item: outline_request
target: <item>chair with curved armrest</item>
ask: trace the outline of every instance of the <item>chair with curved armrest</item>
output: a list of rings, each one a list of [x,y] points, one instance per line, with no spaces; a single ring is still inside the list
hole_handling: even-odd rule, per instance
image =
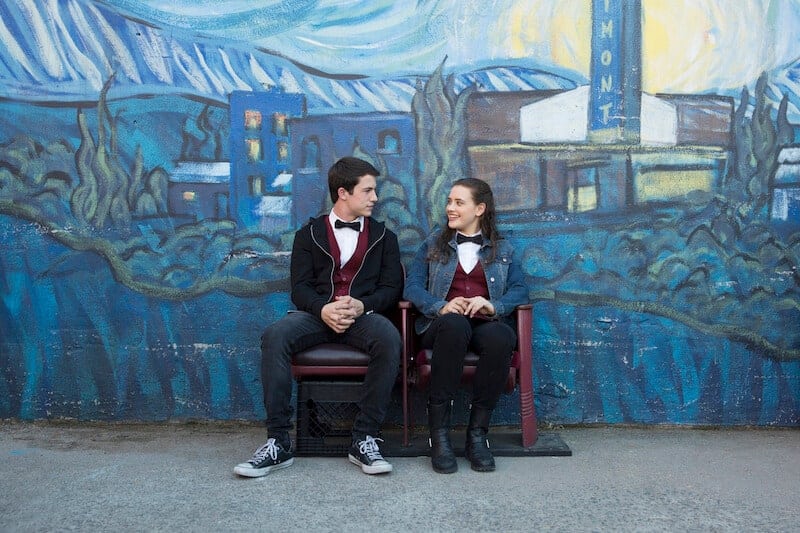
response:
[[[516,307],[516,319],[517,347],[513,353],[508,377],[506,381],[505,392],[510,393],[519,387],[522,443],[523,448],[533,447],[538,438],[538,432],[533,393],[532,372],[532,304],[527,304]],[[407,381],[418,390],[426,390],[430,383],[432,349],[418,349],[413,324],[415,316],[419,314],[410,302],[402,301],[400,305],[401,315],[401,328],[404,344],[404,359],[408,359],[411,363],[404,363],[411,371]],[[467,352],[461,384],[470,384],[479,358],[474,352]],[[408,420],[410,414],[404,414],[404,419]]]
[[[304,385],[321,387],[321,382],[342,382],[345,386],[350,382],[360,383],[366,373],[370,358],[368,354],[345,344],[327,343],[318,345],[293,355],[291,367],[293,377],[298,383],[297,409],[298,417],[298,451],[301,452],[306,438],[311,438],[309,424],[316,412],[307,416],[304,403],[308,400],[302,390]],[[402,356],[399,374],[402,390],[403,432],[403,445],[408,445],[407,394],[407,358]],[[391,318],[396,325],[401,319],[397,316]],[[332,451],[331,455],[337,455],[340,451]],[[329,383],[328,394],[333,390]],[[402,335],[405,343],[406,335]]]

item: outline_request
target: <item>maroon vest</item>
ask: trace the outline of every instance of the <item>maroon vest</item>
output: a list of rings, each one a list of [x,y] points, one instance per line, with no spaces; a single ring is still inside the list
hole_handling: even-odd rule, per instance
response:
[[[485,274],[481,263],[479,260],[469,274],[466,273],[459,262],[451,284],[450,289],[446,297],[447,302],[458,296],[469,298],[476,296],[481,296],[488,299],[489,294]]]
[[[334,284],[334,294],[332,300],[337,296],[344,296],[349,294],[350,288],[354,277],[362,265],[368,247],[369,227],[368,217],[363,217],[364,224],[363,231],[359,232],[356,248],[353,255],[343,267],[339,264],[341,253],[332,228],[329,218],[326,218],[326,225],[331,254],[334,258],[335,265],[332,277]]]

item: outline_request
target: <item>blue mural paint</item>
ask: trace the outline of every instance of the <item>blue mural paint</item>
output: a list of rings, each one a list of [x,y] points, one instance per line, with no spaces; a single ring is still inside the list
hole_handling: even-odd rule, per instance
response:
[[[800,330],[797,239],[795,146],[796,65],[771,69],[742,107],[740,85],[716,94],[647,95],[641,99],[677,122],[670,145],[640,145],[637,122],[640,92],[638,2],[594,1],[595,27],[611,19],[620,32],[593,46],[588,102],[573,99],[588,81],[583,74],[538,58],[464,59],[447,73],[438,44],[405,43],[420,65],[403,71],[400,51],[375,39],[372,75],[323,72],[332,59],[318,49],[319,64],[303,64],[291,38],[277,56],[264,47],[163,24],[168,6],[140,13],[142,3],[58,3],[24,0],[28,12],[62,22],[81,38],[74,41],[86,60],[77,61],[62,41],[60,58],[94,66],[73,77],[42,50],[32,49],[23,23],[8,30],[26,59],[0,51],[0,241],[0,418],[134,420],[263,418],[258,341],[261,330],[288,310],[288,259],[293,229],[326,208],[325,169],[338,157],[357,154],[381,169],[377,215],[396,230],[406,259],[440,217],[428,196],[464,172],[491,181],[500,199],[500,226],[519,246],[534,305],[534,389],[538,419],[553,424],[606,423],[761,425],[800,426]],[[523,137],[527,109],[545,108],[554,96],[586,109],[585,141],[531,140]],[[425,20],[425,5],[381,10],[386,23],[398,27]],[[517,423],[519,405],[513,396],[503,398],[494,423]],[[279,23],[288,34],[317,13],[311,3]],[[621,110],[611,114],[615,136],[598,138],[602,107],[610,102]],[[363,50],[341,44],[340,65],[364,66]],[[354,37],[371,35],[369,14],[348,19]],[[247,111],[260,111],[262,137],[247,136]],[[0,4],[3,20],[25,20],[19,4]],[[603,67],[627,82],[603,92]],[[107,46],[104,33],[74,14],[113,29],[116,46]],[[491,28],[491,14],[481,3],[481,27]],[[244,27],[244,13],[217,22]],[[258,152],[241,151],[248,139],[261,142]],[[134,11],[151,25],[123,18]],[[781,93],[794,104],[779,112]],[[462,49],[488,48],[486,38]],[[538,124],[554,117],[533,113]]]

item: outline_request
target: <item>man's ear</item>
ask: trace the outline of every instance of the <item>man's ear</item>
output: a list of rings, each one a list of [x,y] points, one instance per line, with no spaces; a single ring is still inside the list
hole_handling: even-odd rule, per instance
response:
[[[347,190],[343,187],[339,187],[337,191],[338,199],[345,200],[346,200],[346,194],[348,194]]]

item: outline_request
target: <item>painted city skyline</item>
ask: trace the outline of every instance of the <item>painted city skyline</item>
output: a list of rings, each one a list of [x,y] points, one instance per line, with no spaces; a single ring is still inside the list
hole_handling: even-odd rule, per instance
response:
[[[366,158],[382,171],[376,215],[397,231],[405,259],[441,218],[441,199],[451,179],[469,174],[489,181],[498,196],[501,229],[517,244],[534,306],[534,388],[539,419],[549,423],[800,424],[798,246],[800,183],[795,130],[799,122],[795,35],[800,9],[793,2],[743,2],[734,14],[719,2],[641,2],[641,15],[619,0],[548,2],[351,2],[228,2],[222,14],[213,2],[114,2],[21,0],[1,6],[0,51],[0,221],[7,246],[0,260],[0,392],[0,416],[15,418],[73,417],[90,419],[261,418],[256,338],[262,328],[288,309],[288,258],[293,230],[327,208],[324,179],[329,163],[346,154]],[[641,21],[641,32],[614,33],[625,15]],[[513,422],[514,398],[505,398],[500,418]],[[592,10],[606,41],[592,42]]]

